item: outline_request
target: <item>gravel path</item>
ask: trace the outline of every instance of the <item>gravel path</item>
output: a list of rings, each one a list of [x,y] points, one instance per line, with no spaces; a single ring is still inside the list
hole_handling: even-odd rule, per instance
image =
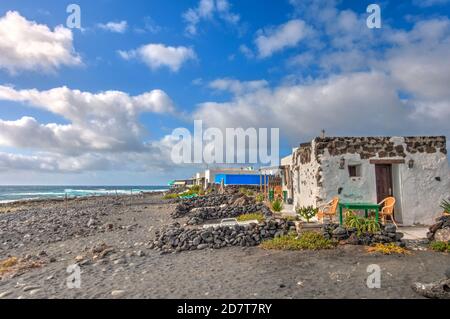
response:
[[[160,195],[153,194],[138,197],[94,198],[69,202],[67,211],[64,203],[51,201],[9,207],[10,213],[0,213],[0,260],[12,255],[39,264],[40,268],[26,269],[22,273],[11,278],[11,274],[4,274],[0,284],[0,298],[244,298],[419,298],[409,287],[415,281],[432,282],[443,278],[445,269],[450,263],[450,255],[426,251],[415,251],[409,256],[388,256],[368,254],[362,246],[341,246],[334,250],[317,252],[309,251],[300,252],[266,251],[257,247],[243,248],[233,247],[216,250],[194,251],[163,255],[149,249],[147,244],[153,239],[153,230],[174,220],[169,216],[175,206],[161,200]],[[72,290],[67,287],[67,267],[76,262],[81,263],[81,288]],[[368,289],[366,285],[367,275],[367,265],[378,264],[382,269],[380,289]]]

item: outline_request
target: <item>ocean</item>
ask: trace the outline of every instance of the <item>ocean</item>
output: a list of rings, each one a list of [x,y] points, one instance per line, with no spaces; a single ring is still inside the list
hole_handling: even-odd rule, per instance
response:
[[[63,198],[67,195],[68,198],[92,196],[98,196],[122,194],[137,194],[141,192],[148,192],[163,191],[170,188],[167,186],[0,186],[0,203],[7,203],[22,200],[49,199],[54,199]]]

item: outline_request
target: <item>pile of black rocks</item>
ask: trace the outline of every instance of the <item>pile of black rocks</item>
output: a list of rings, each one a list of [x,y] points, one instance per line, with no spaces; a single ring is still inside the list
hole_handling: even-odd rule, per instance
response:
[[[346,243],[353,245],[369,245],[377,243],[397,243],[401,246],[405,246],[405,243],[401,240],[405,234],[397,232],[397,227],[392,224],[382,225],[380,231],[375,233],[368,233],[358,234],[357,229],[355,228],[347,228],[338,224],[330,223],[328,224],[324,224],[322,228],[322,232],[325,238],[329,239],[333,239],[339,241],[346,241]]]
[[[202,250],[208,248],[219,249],[225,247],[237,246],[246,247],[259,245],[264,240],[269,239],[287,234],[292,227],[294,227],[293,223],[282,219],[271,219],[257,224],[210,227],[206,229],[190,228],[182,227],[179,223],[175,223],[155,232],[156,237],[149,247],[163,253]]]
[[[232,218],[244,214],[260,212],[266,217],[272,216],[272,213],[269,208],[262,203],[256,203],[251,205],[241,206],[229,206],[221,207],[223,206],[215,207],[199,208],[190,214],[191,218],[187,222],[188,225],[198,225],[203,223],[208,220],[216,220],[226,218]]]
[[[427,238],[431,241],[437,240],[438,241],[449,241],[450,239],[450,215],[445,215],[436,219],[436,223],[429,228],[429,232],[427,234]]]
[[[187,199],[183,199],[181,203],[178,204],[173,212],[172,211],[171,217],[176,218],[184,217],[186,215],[194,208],[219,206],[225,204],[229,204],[233,197],[227,194],[212,194],[214,195],[209,195]]]

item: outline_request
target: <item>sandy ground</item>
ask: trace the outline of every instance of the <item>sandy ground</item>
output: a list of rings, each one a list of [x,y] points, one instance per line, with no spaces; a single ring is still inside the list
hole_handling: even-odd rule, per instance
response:
[[[414,251],[408,256],[388,256],[367,253],[364,247],[341,246],[334,250],[314,252],[265,251],[257,247],[247,248],[230,247],[219,250],[194,251],[177,254],[162,255],[146,247],[152,239],[154,230],[173,221],[169,215],[174,206],[161,200],[160,195],[146,195],[138,198],[95,198],[68,203],[69,211],[84,212],[76,217],[84,220],[80,223],[66,223],[67,232],[61,232],[56,238],[52,233],[52,220],[64,221],[53,217],[32,223],[33,235],[38,232],[40,241],[22,240],[20,236],[12,236],[13,228],[21,229],[21,236],[31,217],[43,211],[51,216],[65,210],[65,204],[58,202],[31,203],[12,207],[9,213],[0,213],[0,260],[9,256],[26,257],[43,265],[11,278],[10,274],[4,274],[0,284],[0,298],[244,298],[421,298],[411,290],[410,285],[415,281],[432,282],[443,278],[445,269],[450,263],[450,255],[426,251]],[[74,264],[77,256],[83,256],[85,261],[81,268],[81,288],[67,288],[67,266]],[[381,289],[368,289],[366,283],[368,275],[367,267],[373,263],[381,267]],[[105,243],[114,250],[102,259],[93,259],[91,249]],[[84,226],[91,215],[95,215],[95,226]],[[15,221],[22,215],[29,217]],[[9,237],[13,239],[6,243]]]

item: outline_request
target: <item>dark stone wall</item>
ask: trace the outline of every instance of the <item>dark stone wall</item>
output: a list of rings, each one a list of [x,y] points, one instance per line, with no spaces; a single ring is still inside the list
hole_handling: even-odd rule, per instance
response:
[[[335,137],[317,138],[314,140],[316,144],[315,153],[316,158],[325,153],[326,148],[332,157],[346,154],[360,154],[361,159],[368,159],[378,156],[379,158],[402,157],[406,157],[406,152],[413,153],[433,153],[440,152],[447,155],[446,144],[446,140],[445,136],[431,136],[427,137],[405,137],[406,151],[403,145],[395,145],[390,141],[391,137]]]

